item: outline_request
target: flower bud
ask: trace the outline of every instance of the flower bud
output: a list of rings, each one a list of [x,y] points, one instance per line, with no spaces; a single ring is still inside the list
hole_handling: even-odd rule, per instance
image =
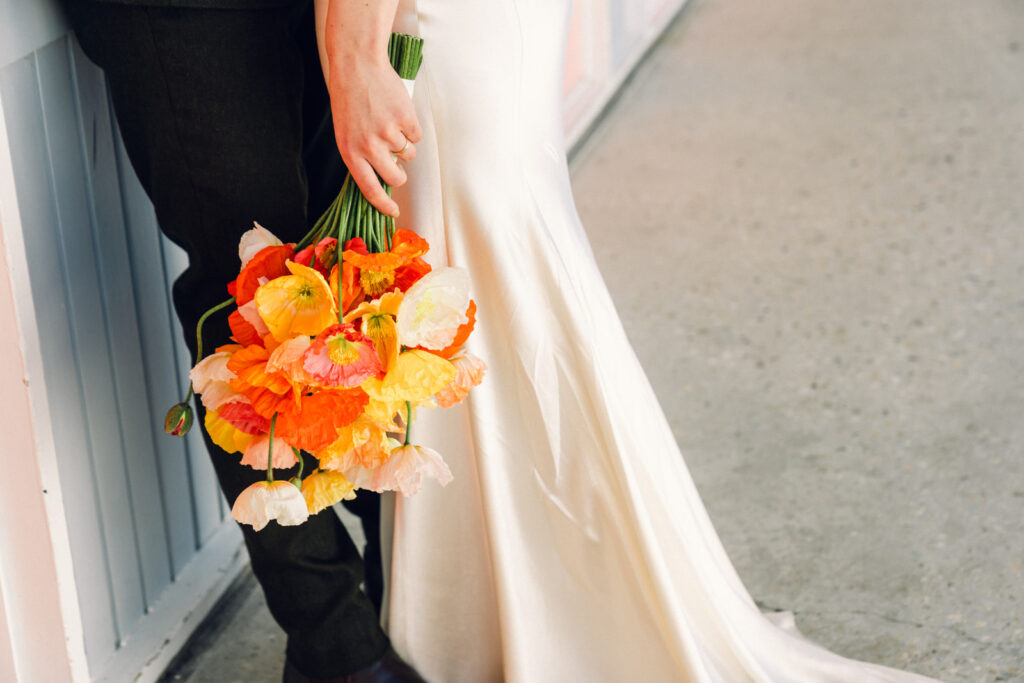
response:
[[[191,406],[186,402],[175,404],[167,413],[164,426],[166,433],[175,436],[183,436],[189,432],[193,422],[193,414]]]

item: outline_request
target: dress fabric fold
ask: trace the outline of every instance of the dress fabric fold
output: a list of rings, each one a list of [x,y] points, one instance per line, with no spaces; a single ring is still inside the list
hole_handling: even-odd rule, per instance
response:
[[[428,262],[470,270],[478,321],[466,349],[488,362],[487,376],[462,404],[443,410],[419,409],[412,440],[439,450],[450,466],[455,480],[445,488],[427,484],[415,497],[395,499],[386,623],[394,647],[434,683],[622,681],[911,682],[932,679],[839,657],[807,641],[795,629],[761,614],[734,570],[710,522],[667,421],[628,340],[577,215],[570,188],[561,119],[563,69],[570,0],[403,0],[394,28],[424,37],[424,60],[413,98],[425,134],[408,169],[410,183],[395,193],[403,212],[398,226],[414,229],[431,243]]]

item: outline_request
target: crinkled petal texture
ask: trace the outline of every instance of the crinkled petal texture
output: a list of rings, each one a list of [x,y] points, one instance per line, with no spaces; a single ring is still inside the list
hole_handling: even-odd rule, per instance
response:
[[[431,397],[451,382],[457,376],[457,370],[451,362],[427,351],[419,350],[409,350],[400,354],[391,370],[379,385],[372,388],[375,399],[386,401],[420,401]]]
[[[318,382],[325,386],[355,387],[370,377],[378,376],[382,369],[382,364],[371,339],[357,330],[354,325],[348,323],[333,325],[321,332],[303,355],[303,369]]]
[[[193,389],[198,394],[204,406],[209,410],[215,410],[225,403],[239,398],[239,394],[233,389],[230,383],[235,378],[235,374],[228,368],[228,362],[232,354],[231,352],[223,351],[208,355],[193,367],[189,374]]]
[[[386,482],[382,479],[380,465],[388,459],[393,452],[402,446],[401,442],[388,436],[387,444],[380,462],[369,465],[360,464],[353,459],[345,457],[340,460],[339,465],[348,459],[347,466],[342,470],[347,479],[358,489],[365,489],[379,492],[392,489],[385,488]]]
[[[216,410],[207,410],[204,420],[204,424],[214,444],[228,453],[243,452],[255,436],[242,431],[233,426],[230,422],[220,418]]]
[[[264,248],[270,246],[280,246],[284,243],[269,231],[257,222],[254,222],[254,227],[244,233],[240,239],[239,246],[239,257],[243,268],[247,265],[252,258]]]
[[[245,346],[258,344],[262,344],[262,339],[256,328],[244,317],[238,308],[230,313],[228,320],[229,327],[231,334],[231,338],[235,341]]]
[[[227,422],[240,431],[252,435],[257,435],[269,431],[270,420],[259,414],[249,402],[245,400],[226,403],[217,410],[218,417]]]
[[[267,469],[270,440],[269,435],[263,434],[254,437],[245,449],[241,461],[241,465],[246,465],[254,469],[263,470]],[[283,439],[277,437],[276,432],[273,442],[273,468],[278,469],[288,469],[297,464],[298,460],[291,445]]]
[[[314,514],[343,500],[350,500],[355,498],[355,487],[341,472],[318,470],[303,480],[302,494],[305,499],[309,514]]]
[[[461,326],[468,322],[470,279],[468,272],[464,268],[450,267],[432,271],[426,274],[407,290],[398,311],[397,318],[399,341],[407,347],[420,347],[437,350],[444,349],[452,344]]]
[[[460,350],[462,346],[467,340],[475,326],[476,318],[476,306],[475,301],[471,300],[467,309],[466,314],[468,320],[459,327],[450,345],[440,350],[434,351],[439,355],[449,359],[455,356]]]
[[[387,431],[393,425],[377,421],[364,415],[349,425],[339,430],[337,439],[323,450],[317,453],[321,469],[327,469],[343,471],[356,465],[374,467],[387,458],[391,448]]]
[[[240,523],[251,525],[257,531],[262,529],[272,520],[276,520],[281,526],[292,526],[301,524],[308,519],[309,514],[305,498],[298,488],[288,481],[260,481],[251,485],[241,492],[232,507],[232,517]]]
[[[315,336],[337,319],[337,309],[328,283],[320,273],[310,268],[288,261],[286,265],[291,274],[275,278],[256,289],[255,300],[259,314],[276,340],[282,342],[296,335]]]
[[[407,496],[415,495],[421,488],[425,477],[433,478],[442,486],[447,485],[453,478],[451,471],[438,452],[429,448],[410,444],[394,449],[387,460],[379,466],[374,474],[374,491],[395,490]]]
[[[280,413],[276,425],[276,434],[301,450],[315,452],[327,447],[337,439],[339,430],[355,421],[362,413],[368,401],[368,395],[360,387],[350,389],[326,389],[303,397],[299,407]]]
[[[403,292],[388,292],[371,302],[363,302],[345,316],[344,320],[358,325],[361,332],[371,339],[382,363],[384,372],[389,371],[397,359],[400,348],[395,318],[403,297]]]
[[[485,374],[487,366],[483,359],[464,351],[453,357],[451,362],[457,371],[456,377],[441,391],[435,396],[438,406],[445,408],[461,402],[468,394],[471,388],[480,384]]]
[[[292,247],[287,245],[265,247],[257,253],[253,257],[240,272],[235,282],[235,293],[237,305],[241,306],[250,302],[261,285],[278,277],[287,276],[289,272],[287,264],[294,255]]]

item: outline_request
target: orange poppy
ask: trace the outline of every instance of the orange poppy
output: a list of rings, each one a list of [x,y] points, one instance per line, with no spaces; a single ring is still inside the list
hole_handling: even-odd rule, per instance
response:
[[[341,389],[325,389],[303,397],[301,404],[279,414],[275,433],[299,449],[312,452],[322,449],[334,442],[338,437],[338,431],[358,418],[362,413],[368,401],[368,396],[360,387]]]
[[[264,283],[275,278],[290,274],[285,263],[294,257],[294,251],[292,245],[281,245],[264,247],[243,267],[236,281],[235,294],[239,306],[246,304],[254,298],[256,290]]]
[[[358,269],[359,285],[368,297],[375,298],[386,292],[396,288],[405,289],[431,269],[420,257],[430,249],[428,242],[411,230],[399,229],[394,233],[390,250],[373,254],[365,253],[365,247],[360,239],[358,246],[353,244],[354,240],[347,242],[342,261]]]
[[[237,342],[245,346],[254,345],[262,345],[262,340],[255,328],[244,318],[240,312],[236,309],[228,316],[228,322],[231,333],[231,338]]]

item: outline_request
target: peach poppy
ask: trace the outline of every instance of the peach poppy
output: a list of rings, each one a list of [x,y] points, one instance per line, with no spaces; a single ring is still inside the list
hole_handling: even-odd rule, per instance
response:
[[[268,434],[263,434],[254,437],[244,450],[241,464],[259,470],[267,470],[268,452],[270,448],[270,438]],[[278,469],[288,469],[297,464],[298,460],[290,444],[275,434],[273,441],[273,468]]]
[[[321,274],[310,268],[288,261],[286,265],[291,274],[279,277],[259,287],[254,295],[259,313],[275,340],[282,342],[295,335],[315,335],[337,319],[337,309],[328,283]]]
[[[375,463],[369,466],[353,461],[342,471],[345,477],[358,489],[365,489],[380,492],[393,489],[387,488],[387,483],[380,477],[380,463]],[[402,445],[398,440],[388,437],[387,444],[380,462],[385,461],[394,451]]]
[[[302,481],[302,494],[305,500],[309,514],[313,515],[343,500],[350,500],[355,498],[355,487],[342,473],[334,471],[317,470]]]
[[[249,345],[235,352],[227,362],[227,368],[234,373],[235,377],[231,380],[232,387],[238,392],[242,393],[253,387],[260,387],[268,389],[278,394],[285,394],[291,390],[291,384],[286,377],[279,373],[267,371],[267,362],[271,354],[266,348],[256,345]]]
[[[441,350],[452,344],[461,326],[468,322],[470,277],[464,268],[449,267],[430,272],[409,288],[400,304],[396,319],[400,343],[408,347],[421,347],[433,350]]]
[[[312,343],[310,337],[303,335],[299,335],[288,340],[279,345],[269,356],[266,366],[268,372],[277,373],[288,378],[295,390],[301,391],[303,387],[316,382],[303,368],[303,356]]]
[[[388,431],[393,425],[371,419],[364,415],[350,424],[337,431],[338,438],[324,449],[316,453],[321,469],[327,469],[343,471],[357,465],[374,467],[386,458],[390,449]]]
[[[208,410],[215,410],[228,401],[239,399],[239,394],[232,387],[230,383],[235,377],[234,373],[226,366],[231,356],[231,352],[221,351],[209,355],[204,358],[192,368],[189,374],[193,389]]]
[[[453,476],[448,466],[438,452],[426,447],[409,444],[394,449],[386,461],[377,468],[374,477],[374,491],[396,490],[406,496],[415,495],[421,488],[425,477],[433,478],[443,487],[452,481]]]
[[[303,367],[316,381],[325,386],[353,387],[380,373],[381,364],[371,339],[357,330],[353,324],[347,323],[332,325],[320,333],[303,355]]]
[[[283,526],[292,526],[301,524],[307,520],[309,515],[306,501],[298,487],[288,481],[261,481],[254,483],[241,492],[232,506],[232,517],[240,523],[251,525],[257,531],[262,529],[273,519]]]
[[[324,389],[312,394],[303,396],[300,404],[292,409],[280,413],[277,420],[275,433],[299,449],[311,452],[319,451],[329,445],[337,439],[338,430],[354,421],[362,414],[368,400],[367,393],[358,387],[349,389]]]
[[[450,360],[457,371],[456,377],[443,389],[435,397],[439,406],[445,408],[460,402],[467,396],[471,388],[480,384],[487,369],[486,363],[475,355],[462,351]]]

